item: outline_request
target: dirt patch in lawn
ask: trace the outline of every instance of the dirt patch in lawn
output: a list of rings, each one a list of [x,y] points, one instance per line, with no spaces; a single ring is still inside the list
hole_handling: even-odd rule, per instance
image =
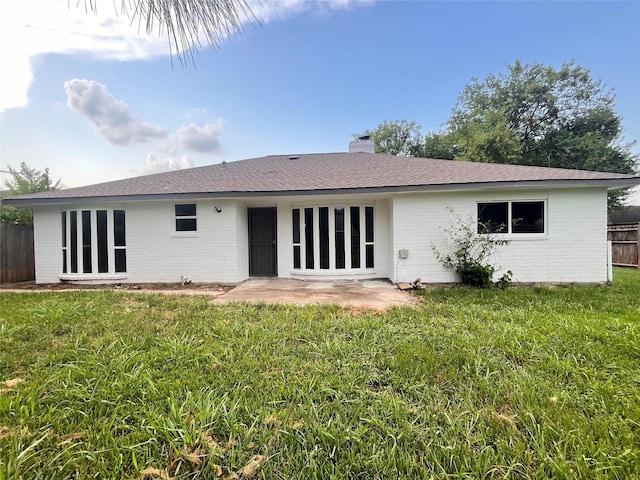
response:
[[[187,294],[194,294],[225,293],[232,289],[236,285],[230,285],[211,283],[190,283],[184,285],[180,283],[136,283],[102,284],[79,284],[66,282],[46,284],[37,284],[32,281],[27,282],[9,283],[0,284],[0,292],[5,291],[73,291],[92,290],[141,291],[160,292],[164,291],[171,292],[183,292]]]
[[[45,292],[68,291],[99,290],[127,291],[143,293],[159,293],[189,295],[205,295],[213,297],[215,302],[225,303],[238,302],[259,302],[304,305],[309,304],[337,304],[347,308],[384,310],[394,306],[413,305],[417,304],[417,299],[386,281],[339,281],[333,282],[307,281],[277,278],[252,278],[238,285],[230,285],[207,283],[194,283],[183,285],[179,283],[153,283],[89,284],[58,283],[54,284],[36,284],[32,282],[23,282],[15,284],[1,284],[0,292],[21,292],[32,291]]]

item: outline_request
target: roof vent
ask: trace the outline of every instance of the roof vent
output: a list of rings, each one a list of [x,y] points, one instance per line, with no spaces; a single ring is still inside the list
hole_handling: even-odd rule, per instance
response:
[[[375,143],[373,139],[371,139],[369,135],[364,135],[355,140],[349,143],[349,153],[358,153],[362,152],[367,153],[375,153]]]
[[[227,164],[227,162],[223,160],[221,163],[223,168],[226,168]]]
[[[301,157],[298,155],[291,155],[290,157],[289,155],[289,160],[297,160]]]

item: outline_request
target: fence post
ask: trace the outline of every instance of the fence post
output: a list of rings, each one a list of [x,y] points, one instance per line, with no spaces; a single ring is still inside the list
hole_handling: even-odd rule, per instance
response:
[[[613,269],[612,246],[612,241],[608,240],[610,241],[607,241],[607,282],[611,284],[612,282],[613,284]]]

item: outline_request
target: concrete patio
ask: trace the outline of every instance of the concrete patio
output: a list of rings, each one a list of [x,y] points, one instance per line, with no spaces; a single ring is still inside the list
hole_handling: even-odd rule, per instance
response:
[[[0,293],[7,292],[19,293],[30,292],[56,292],[90,290],[114,290],[135,293],[155,293],[181,295],[204,295],[212,297],[212,301],[219,303],[244,302],[260,302],[301,305],[314,304],[336,304],[344,306],[378,309],[384,309],[396,306],[409,306],[417,304],[416,298],[387,281],[379,280],[355,281],[307,281],[278,278],[253,278],[235,286],[225,286],[209,284],[133,284],[105,285],[81,285],[65,283],[39,285],[32,282],[24,282],[16,284],[0,284]]]
[[[388,282],[379,280],[371,281],[346,281],[332,282],[306,281],[277,278],[257,278],[248,280],[216,298],[220,302],[246,301],[251,302],[264,302],[301,305],[310,304],[337,304],[346,306],[363,307],[378,309],[385,309],[393,306],[412,305],[417,304],[415,298],[409,294],[400,290],[394,285]]]

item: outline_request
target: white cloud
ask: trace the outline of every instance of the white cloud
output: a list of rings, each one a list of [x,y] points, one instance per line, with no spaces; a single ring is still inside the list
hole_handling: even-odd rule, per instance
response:
[[[13,73],[4,77],[0,91],[0,111],[26,105],[28,88],[32,79],[30,60],[35,55],[47,53],[78,54],[85,53],[100,59],[130,60],[148,58],[166,54],[167,46],[166,40],[157,36],[150,36],[141,31],[124,16],[116,17],[112,2],[103,2],[103,7],[97,15],[86,12],[82,0],[77,7],[75,1],[69,2],[57,0],[34,0],[30,1],[4,1],[0,3],[0,46],[5,70]]]
[[[156,34],[146,35],[144,23],[133,22],[123,15],[117,15],[116,7],[120,2],[100,1],[97,14],[87,13],[84,0],[63,1],[59,0],[29,0],[15,1],[5,0],[0,3],[0,55],[3,61],[3,70],[12,74],[4,76],[0,89],[0,111],[28,105],[28,89],[32,79],[32,74],[30,61],[33,56],[46,53],[81,54],[97,59],[130,60],[146,59],[169,55],[168,40]],[[308,11],[322,11],[340,9],[371,3],[371,0],[251,0],[249,3],[257,19],[264,23]]]
[[[201,127],[192,122],[181,127],[173,134],[164,128],[148,124],[143,119],[132,114],[127,103],[114,97],[104,85],[93,80],[73,79],[65,82],[64,86],[67,96],[67,106],[88,119],[95,127],[98,134],[112,144],[120,146],[128,146],[160,140],[153,146],[169,158],[159,163],[152,155],[147,158],[147,166],[161,166],[173,169],[185,164],[185,156],[179,161],[175,160],[181,150],[203,153],[222,154],[222,146],[219,138],[223,129],[223,120],[219,119],[214,123],[206,123]]]
[[[113,144],[124,146],[147,142],[152,139],[168,137],[169,133],[166,129],[152,126],[145,123],[139,118],[135,117],[130,113],[128,105],[112,96],[107,90],[105,86],[92,80],[75,79],[65,82],[64,87],[67,94],[67,105],[75,111],[87,117],[95,126],[98,133],[108,141]]]
[[[203,153],[221,153],[222,148],[218,138],[222,130],[222,120],[220,119],[214,124],[207,123],[202,128],[192,123],[186,126],[179,128],[177,132],[179,138],[182,145],[185,149]]]
[[[253,12],[257,19],[262,22],[267,22],[281,20],[302,13],[313,12],[323,14],[328,14],[336,10],[345,10],[357,6],[362,6],[372,4],[376,0],[270,0],[266,1],[262,0],[254,0],[249,2]]]
[[[184,155],[179,159],[172,157],[165,158],[164,160],[158,160],[152,153],[148,153],[146,160],[146,167],[141,171],[133,170],[137,174],[144,174],[159,173],[173,170],[177,170],[191,168],[195,165],[193,162],[188,156]]]

